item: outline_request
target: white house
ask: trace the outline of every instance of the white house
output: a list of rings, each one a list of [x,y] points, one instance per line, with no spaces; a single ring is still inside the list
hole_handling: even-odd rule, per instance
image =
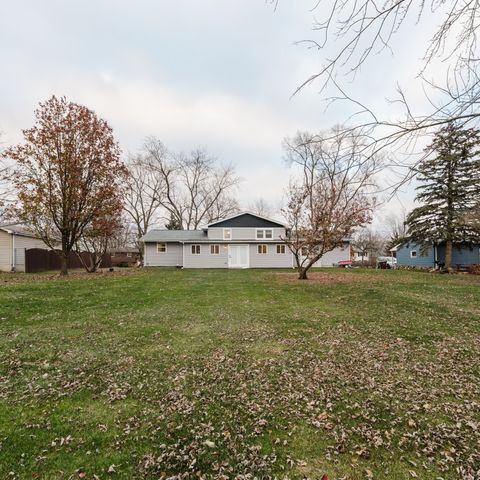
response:
[[[46,249],[50,248],[44,242],[28,231],[20,224],[4,224],[0,226],[0,271],[9,271],[25,272],[25,250],[31,248],[42,248]]]
[[[243,212],[228,218],[215,222],[200,230],[151,230],[141,239],[144,243],[144,266],[174,266],[186,268],[290,268],[295,265],[293,255],[284,242],[287,232],[287,227],[282,223],[247,212]],[[346,239],[344,245],[328,253],[317,262],[316,267],[330,267],[336,265],[341,261],[350,260],[350,244]]]

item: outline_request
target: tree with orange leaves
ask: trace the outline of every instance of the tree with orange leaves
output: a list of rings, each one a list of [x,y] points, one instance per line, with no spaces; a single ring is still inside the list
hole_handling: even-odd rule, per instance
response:
[[[112,128],[87,107],[67,101],[65,97],[59,98],[53,96],[35,110],[36,124],[31,128],[23,131],[24,142],[6,149],[4,156],[14,160],[13,183],[17,193],[18,201],[14,208],[16,216],[30,227],[52,250],[60,245],[61,274],[66,276],[68,256],[84,233],[100,219],[118,217],[122,209],[122,188],[127,176],[127,169],[120,160],[120,148],[113,135]]]

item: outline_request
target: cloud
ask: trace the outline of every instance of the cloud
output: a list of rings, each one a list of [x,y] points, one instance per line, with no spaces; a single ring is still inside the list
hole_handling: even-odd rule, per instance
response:
[[[137,150],[147,135],[156,135],[174,150],[188,150],[203,145],[223,161],[235,164],[244,181],[240,193],[246,204],[262,196],[276,205],[280,201],[291,172],[282,162],[282,138],[301,130],[320,131],[342,121],[351,113],[351,105],[336,103],[326,111],[316,83],[291,98],[291,94],[302,81],[321,67],[321,58],[331,52],[320,53],[294,44],[298,40],[311,37],[312,1],[281,2],[276,12],[269,3],[256,0],[206,0],[198,3],[187,0],[140,0],[134,4],[130,0],[81,1],[64,2],[60,0],[10,2],[0,16],[0,57],[5,68],[0,77],[0,131],[5,132],[2,140],[8,143],[19,141],[21,130],[33,124],[33,111],[39,102],[54,94],[85,104],[111,123],[123,149],[128,152]],[[348,85],[349,91],[377,109],[381,113],[387,113],[386,97],[392,97],[396,78],[408,84],[417,107],[422,108],[421,92],[413,79],[419,68],[417,46],[413,40],[395,59],[387,52],[371,58],[355,81]],[[426,33],[412,26],[406,33],[407,37],[424,40]],[[407,189],[404,198],[411,197],[412,191]]]

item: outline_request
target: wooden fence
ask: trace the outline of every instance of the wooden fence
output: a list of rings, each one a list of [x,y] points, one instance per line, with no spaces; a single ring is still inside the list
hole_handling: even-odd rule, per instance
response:
[[[32,273],[53,270],[60,270],[60,258],[56,251],[36,248],[35,248],[25,250],[25,271],[28,273]],[[91,253],[87,252],[70,252],[67,263],[69,269],[84,268],[80,256],[84,259],[85,262],[89,263]],[[101,268],[108,268],[112,266],[111,257],[108,253],[102,259]]]

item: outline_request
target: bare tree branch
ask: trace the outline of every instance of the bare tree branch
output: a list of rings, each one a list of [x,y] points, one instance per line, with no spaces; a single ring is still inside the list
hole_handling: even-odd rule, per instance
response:
[[[421,161],[415,155],[429,155],[421,149],[415,150],[422,136],[431,135],[442,126],[452,121],[465,126],[475,126],[479,121],[480,76],[479,71],[480,53],[478,49],[477,34],[480,24],[480,3],[476,0],[435,0],[416,2],[412,0],[388,0],[380,4],[374,0],[319,0],[311,10],[320,18],[314,21],[314,37],[298,42],[321,52],[334,52],[332,56],[325,57],[322,68],[299,85],[293,95],[297,94],[308,85],[315,83],[329,105],[337,101],[351,102],[354,113],[348,115],[349,130],[371,140],[365,146],[364,155],[374,156],[381,150],[393,151],[404,158],[397,158],[394,167],[403,168],[413,161]],[[393,37],[401,30],[414,25],[418,28],[424,28],[432,14],[441,20],[423,49],[423,59],[417,78],[422,82],[426,102],[431,106],[427,113],[419,111],[401,88],[397,86],[397,97],[387,103],[400,107],[401,114],[395,118],[381,116],[360,98],[356,98],[348,92],[345,83],[360,74],[360,69],[375,55],[386,49],[391,49]],[[448,66],[444,79],[439,79],[435,69],[439,65]],[[409,178],[410,170],[404,169],[405,174],[400,183]],[[329,93],[331,89],[337,92],[333,96]]]
[[[375,199],[367,194],[375,187],[374,178],[380,166],[377,158],[366,159],[362,153],[364,139],[355,135],[340,135],[337,128],[334,132],[324,132],[320,134],[298,133],[294,139],[285,139],[284,146],[287,161],[296,166],[300,172],[300,179],[292,182],[288,194],[288,201],[284,214],[290,227],[290,233],[284,240],[294,256],[300,279],[306,279],[308,270],[327,253],[344,244],[346,238],[352,234],[355,228],[369,223]]]

